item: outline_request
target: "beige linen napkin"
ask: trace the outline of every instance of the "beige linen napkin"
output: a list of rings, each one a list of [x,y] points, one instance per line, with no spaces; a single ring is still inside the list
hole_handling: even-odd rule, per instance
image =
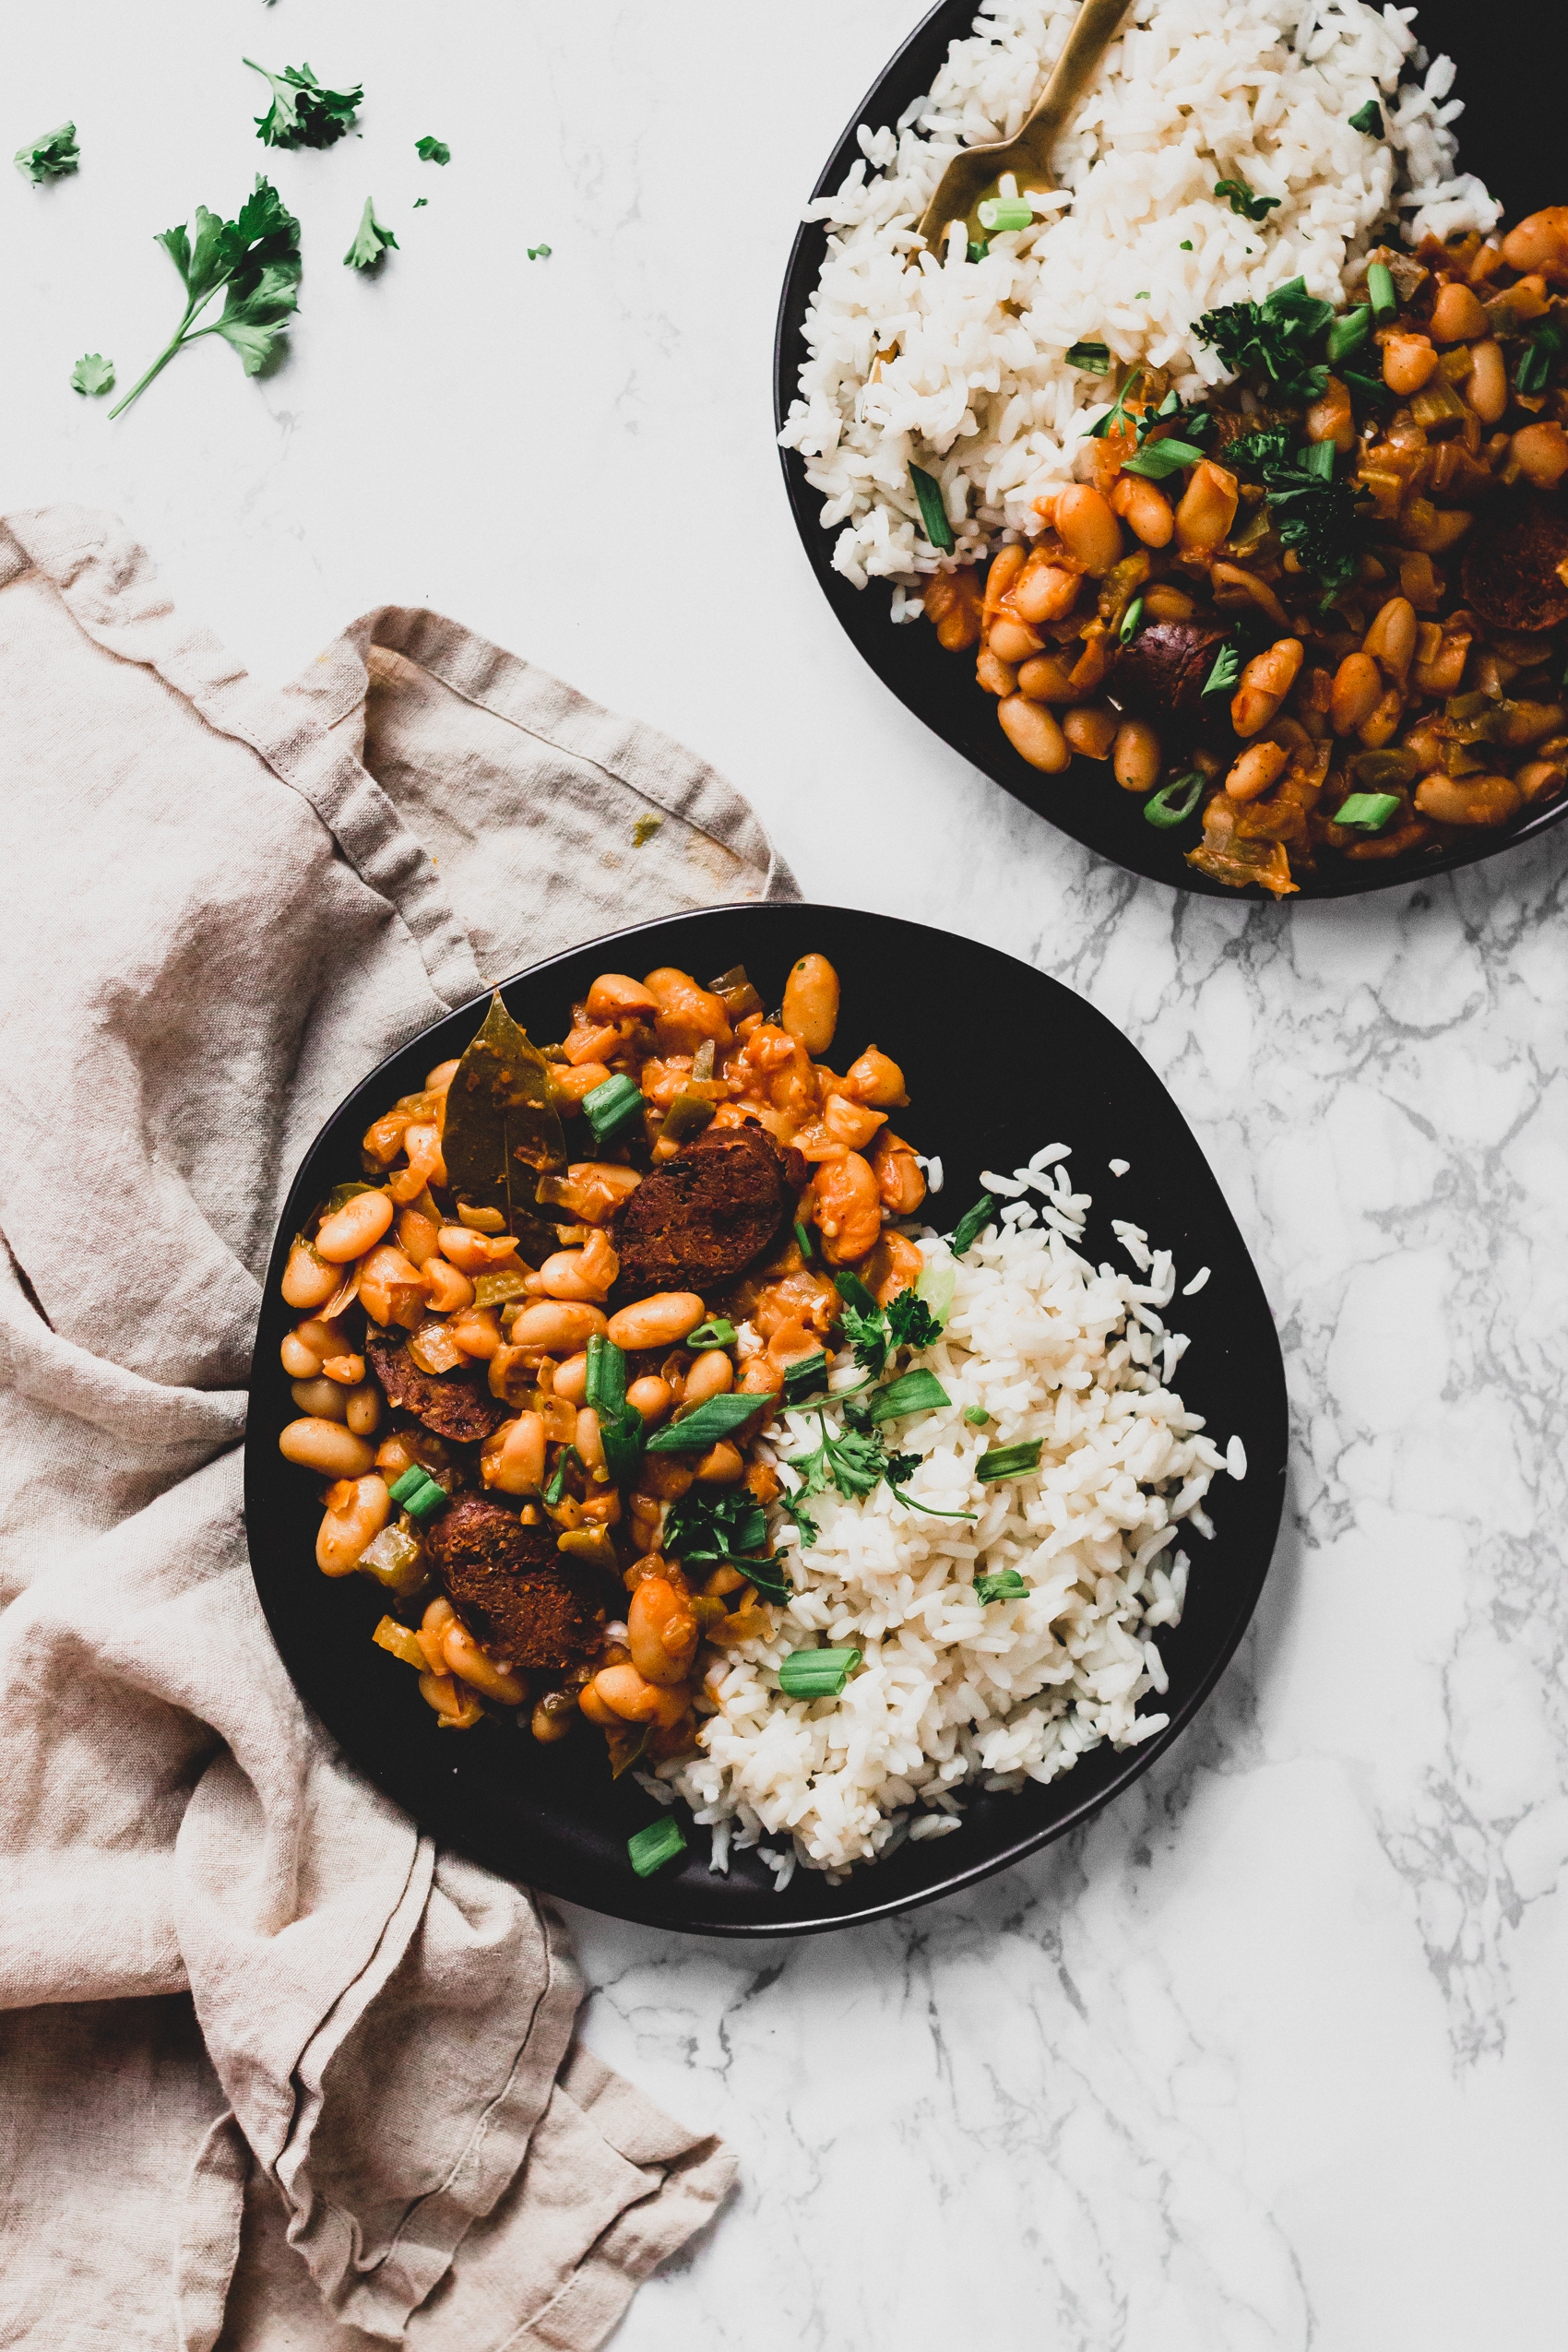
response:
[[[722,2147],[668,2120],[570,2040],[580,1991],[557,1924],[529,1895],[432,1846],[339,1755],[297,1701],[259,1613],[245,1557],[239,1451],[259,1278],[290,1175],[333,1104],[379,1057],[498,976],[602,930],[702,904],[796,894],[742,801],[691,755],[433,614],[388,609],[357,624],[290,690],[266,692],[170,606],[143,552],[106,517],[56,508],[0,525],[0,763],[6,814],[0,1002],[9,1146],[0,1155],[1,1638],[6,1706],[0,1856],[0,2341],[73,2352],[347,2346],[369,2333],[429,2346],[598,2346],[636,2284],[710,2215],[733,2170]]]

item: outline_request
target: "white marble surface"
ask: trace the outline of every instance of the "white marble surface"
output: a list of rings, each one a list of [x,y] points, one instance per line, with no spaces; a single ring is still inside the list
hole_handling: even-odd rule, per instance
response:
[[[355,612],[386,600],[434,604],[702,749],[752,795],[811,895],[897,911],[989,939],[1077,986],[1134,1038],[1196,1126],[1258,1259],[1286,1344],[1298,1439],[1291,1514],[1256,1626],[1198,1728],[1087,1835],[905,1924],[774,1948],[686,1943],[579,1915],[593,2042],[684,2117],[722,2128],[743,2163],[741,2195],[684,2265],[647,2287],[616,2340],[624,2352],[945,2347],[975,2337],[1062,2352],[1468,2352],[1477,2342],[1560,2343],[1568,1697],[1562,1586],[1568,832],[1455,882],[1294,911],[1183,899],[1099,864],[969,772],[886,696],[836,631],[792,537],[769,438],[769,353],[791,217],[850,108],[913,18],[909,0],[544,6],[537,0],[162,0],[150,10],[62,0],[8,19],[3,149],[74,113],[86,160],[78,179],[38,195],[0,171],[7,326],[2,482],[6,505],[71,497],[117,509],[154,550],[174,591],[264,677],[290,674]],[[241,51],[366,81],[363,140],[274,166],[306,230],[304,310],[289,365],[258,386],[214,342],[185,357],[116,425],[65,381],[82,350],[113,354],[125,384],[173,327],[176,280],[152,233],[203,201],[231,209],[262,160]],[[376,284],[338,267],[367,192],[402,241]],[[453,146],[446,172],[413,160],[424,131]]]

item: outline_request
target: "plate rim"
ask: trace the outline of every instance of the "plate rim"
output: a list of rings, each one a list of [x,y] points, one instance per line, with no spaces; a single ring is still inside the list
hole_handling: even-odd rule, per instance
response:
[[[636,1889],[656,1883],[628,1876],[626,1906],[611,1907],[562,1882],[552,1869],[524,1878],[500,1868],[421,1781],[428,1774],[417,1762],[407,1773],[380,1759],[367,1763],[335,1726],[329,1695],[341,1680],[329,1659],[317,1669],[301,1664],[287,1606],[259,1565],[252,1539],[253,1502],[285,1466],[260,1432],[266,1414],[248,1411],[244,1467],[246,1542],[253,1583],[278,1653],[301,1699],[353,1768],[403,1811],[422,1835],[431,1835],[515,1885],[639,1926],[723,1940],[759,1941],[835,1932],[908,1913],[971,1888],[1080,1828],[1128,1791],[1182,1736],[1207,1703],[1253,1620],[1277,1555],[1291,1460],[1289,1395],[1277,1327],[1254,1262],[1212,1163],[1163,1079],[1118,1025],[1067,983],[987,943],[905,918],[816,900],[751,901],[687,909],[594,936],[509,974],[433,1019],[394,1047],[338,1099],[302,1154],[282,1202],[268,1259],[246,1396],[254,1406],[259,1380],[271,1375],[263,1355],[268,1313],[308,1170],[331,1132],[360,1097],[371,1094],[388,1068],[434,1030],[463,1013],[481,1017],[493,991],[537,983],[556,968],[593,950],[718,916],[759,915],[771,921],[824,914],[901,929],[994,955],[1063,994],[1114,1032],[1143,1065],[1206,1169],[1262,1306],[1268,1344],[1254,1376],[1271,1393],[1267,1406],[1278,1452],[1265,1551],[1245,1602],[1158,1734],[1120,1751],[1109,1785],[1067,1801],[1060,1818],[1020,1833],[1002,1848],[912,1892],[876,1895],[874,1864],[856,1865],[855,1881],[869,1891],[853,1909],[826,1916],[754,1920],[675,1919],[635,1907]]]
[[[791,243],[776,317],[773,362],[774,436],[791,518],[817,586],[839,627],[878,683],[939,742],[1043,821],[1108,863],[1168,889],[1250,908],[1288,909],[1356,898],[1379,891],[1409,888],[1531,846],[1568,818],[1568,792],[1526,818],[1525,822],[1495,839],[1480,828],[1419,866],[1387,872],[1378,861],[1335,868],[1333,887],[1303,875],[1298,891],[1277,902],[1253,886],[1233,889],[1184,865],[1178,873],[1156,870],[1152,846],[1148,863],[1133,862],[1051,808],[1020,759],[1008,760],[1000,729],[976,730],[973,742],[959,742],[930,717],[918,697],[886,676],[866,637],[893,629],[880,605],[861,601],[887,588],[878,579],[861,591],[831,566],[834,537],[821,523],[822,496],[806,482],[804,456],[778,444],[805,350],[802,325],[827,238],[824,223],[800,220]],[[890,82],[927,43],[946,45],[971,30],[979,0],[935,0],[891,55],[852,113],[811,190],[811,202],[834,193],[861,152],[856,132],[880,111],[889,122],[897,115],[883,96]]]

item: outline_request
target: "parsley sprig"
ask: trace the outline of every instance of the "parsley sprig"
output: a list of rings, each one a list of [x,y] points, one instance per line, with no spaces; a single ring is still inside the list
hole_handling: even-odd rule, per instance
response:
[[[80,160],[74,123],[68,122],[18,148],[14,158],[15,165],[37,186],[77,172]]]
[[[277,351],[297,304],[301,276],[300,225],[267,180],[260,176],[234,222],[225,221],[203,206],[196,208],[196,233],[194,245],[183,222],[158,236],[180,272],[188,297],[185,310],[173,339],[134,387],[109,414],[113,418],[133,403],[183,347],[208,335],[220,335],[238,351],[245,374],[254,376]],[[222,315],[208,326],[196,327],[195,321],[220,291],[226,294]]]
[[[282,148],[326,148],[344,137],[353,125],[363,95],[362,85],[342,92],[325,89],[307,63],[297,68],[287,66],[279,76],[246,57],[242,62],[267,80],[273,91],[272,102],[265,116],[256,118],[258,138],[267,145]]]
[[[1194,324],[1194,333],[1217,350],[1224,365],[1237,375],[1252,373],[1267,377],[1286,398],[1302,400],[1318,398],[1326,386],[1327,366],[1314,358],[1314,348],[1334,317],[1333,304],[1308,295],[1303,277],[1296,277],[1272,291],[1261,304],[1248,302],[1206,311]]]
[[[872,1294],[853,1273],[840,1272],[835,1279],[844,1303],[842,1328],[858,1365],[874,1378],[882,1373],[890,1353],[900,1348],[919,1349],[932,1346],[940,1336],[943,1324],[913,1289],[898,1292],[884,1310]]]
[[[665,1517],[661,1544],[666,1553],[694,1569],[734,1568],[777,1606],[787,1603],[792,1594],[780,1563],[772,1558],[749,1556],[761,1553],[767,1538],[766,1515],[762,1504],[743,1488],[709,1495],[695,1488],[671,1504]]]
[[[379,222],[374,214],[373,198],[367,197],[355,236],[344,256],[344,266],[362,271],[376,271],[387,249],[398,249],[395,233]]]
[[[1287,428],[1272,426],[1231,441],[1226,452],[1228,461],[1256,477],[1265,486],[1273,522],[1283,546],[1295,549],[1304,567],[1314,576],[1329,602],[1355,576],[1365,536],[1356,493],[1348,482],[1334,479],[1334,445],[1328,442],[1303,445],[1291,454],[1292,433]]]

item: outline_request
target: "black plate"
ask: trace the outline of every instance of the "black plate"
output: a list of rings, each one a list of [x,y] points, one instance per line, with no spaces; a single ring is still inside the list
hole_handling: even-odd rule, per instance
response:
[[[808,949],[826,953],[841,974],[843,1055],[874,1039],[904,1065],[913,1103],[899,1126],[920,1148],[942,1155],[946,1181],[935,1212],[950,1223],[976,1198],[981,1168],[1010,1169],[1053,1138],[1071,1143],[1078,1187],[1096,1194],[1087,1250],[1123,1263],[1108,1220],[1128,1217],[1173,1251],[1184,1279],[1206,1263],[1213,1278],[1179,1313],[1194,1342],[1180,1384],[1221,1443],[1239,1431],[1251,1465],[1244,1482],[1217,1481],[1214,1543],[1196,1542],[1184,1622],[1159,1637],[1170,1681],[1169,1730],[1123,1755],[1102,1747],[1050,1787],[971,1799],[962,1830],[856,1871],[837,1887],[801,1869],[782,1896],[754,1856],[734,1856],[728,1879],[708,1871],[708,1835],[696,1830],[686,1865],[641,1882],[629,1869],[624,1840],[658,1810],[630,1777],[612,1785],[596,1734],[541,1750],[508,1720],[490,1719],[466,1735],[440,1731],[409,1669],[369,1642],[382,1602],[367,1578],[325,1579],[315,1567],[318,1481],[281,1460],[277,1437],[295,1412],[278,1351],[291,1317],[278,1289],[291,1237],[332,1185],[359,1171],[359,1139],[374,1116],[468,1042],[483,1015],[482,998],[449,1016],[374,1071],[329,1120],[302,1166],[278,1229],[258,1328],[246,1451],[246,1512],[253,1572],[274,1636],[300,1691],[354,1762],[433,1833],[514,1879],[619,1917],[712,1934],[783,1934],[827,1929],[908,1908],[989,1874],[1082,1822],[1151,1764],[1197,1710],[1235,1647],[1258,1598],[1277,1535],[1287,1458],[1287,1404],[1279,1348],[1259,1281],[1216,1180],[1180,1113],[1141,1057],[1105,1018],[1061,985],[991,948],[904,921],[828,908],[766,905],[692,914],[577,949],[505,983],[514,1015],[539,1039],[564,1034],[571,1004],[603,968],[642,972],[669,962],[704,977],[744,961],[764,992],[777,995],[790,961]],[[1133,1163],[1119,1182],[1105,1168],[1114,1155]]]
[[[970,660],[941,652],[927,624],[892,624],[887,583],[873,581],[861,591],[831,567],[835,530],[821,527],[822,498],[805,481],[805,460],[796,451],[782,451],[785,482],[798,530],[825,597],[851,642],[885,685],[940,738],[1020,801],[1087,847],[1150,879],[1205,895],[1256,900],[1260,892],[1238,893],[1186,866],[1182,853],[1195,837],[1158,832],[1143,820],[1139,797],[1118,790],[1104,766],[1077,759],[1062,778],[1043,778],[1018,756],[1000,730],[993,702],[976,683]],[[1568,65],[1568,11],[1530,10],[1532,73],[1520,77],[1488,13],[1450,0],[1426,0],[1417,24],[1433,53],[1447,53],[1460,68],[1456,89],[1467,101],[1460,166],[1482,176],[1512,219],[1540,206],[1568,200],[1568,179],[1561,165],[1560,97]],[[914,30],[857,109],[813,191],[814,199],[836,191],[861,155],[856,128],[894,124],[909,102],[929,89],[953,40],[970,31],[978,0],[942,0]],[[1503,833],[1480,832],[1439,853],[1390,864],[1325,861],[1323,873],[1300,878],[1301,899],[1356,896],[1477,862],[1554,826],[1568,815],[1568,796]],[[802,225],[794,243],[778,313],[775,356],[775,422],[782,428],[804,357],[803,321],[826,249],[826,227]]]

